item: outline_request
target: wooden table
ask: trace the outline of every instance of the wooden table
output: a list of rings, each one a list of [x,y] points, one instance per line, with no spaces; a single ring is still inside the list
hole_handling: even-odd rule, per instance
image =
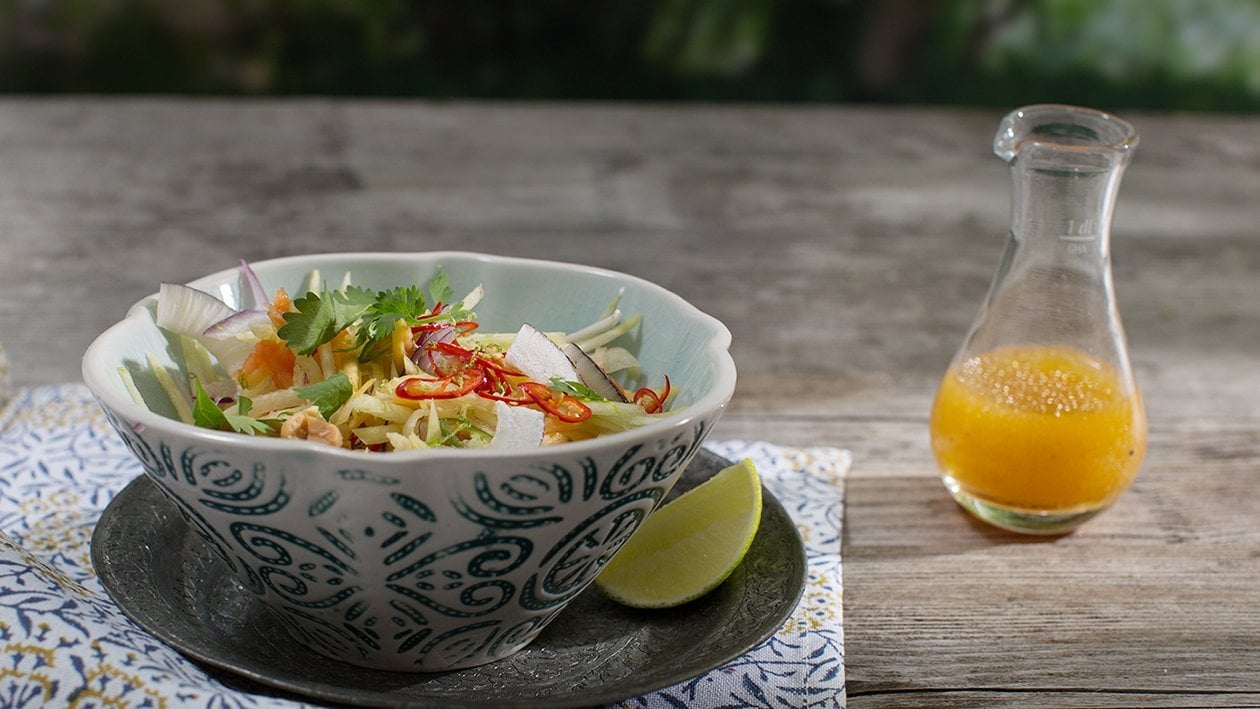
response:
[[[937,382],[982,299],[1004,241],[1009,189],[1006,168],[989,150],[1001,111],[806,107],[441,104],[393,102],[11,99],[0,101],[0,334],[20,385],[76,380],[80,354],[93,336],[162,280],[181,281],[247,260],[316,251],[465,249],[588,263],[635,273],[669,287],[729,324],[741,381],[715,437],[845,447],[853,451],[844,542],[848,690],[851,706],[1016,705],[1260,705],[1260,149],[1260,118],[1130,115],[1143,140],[1122,187],[1113,237],[1115,287],[1150,419],[1150,448],[1141,477],[1114,509],[1068,537],[1024,539],[977,524],[950,501],[938,479],[927,440],[927,414]]]

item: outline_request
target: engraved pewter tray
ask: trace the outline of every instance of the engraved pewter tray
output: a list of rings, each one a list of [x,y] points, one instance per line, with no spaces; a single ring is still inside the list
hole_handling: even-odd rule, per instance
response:
[[[604,704],[639,695],[689,679],[746,653],[780,628],[794,610],[805,586],[806,555],[796,528],[781,504],[765,489],[761,527],[743,563],[721,587],[702,598],[672,610],[635,610],[613,603],[591,586],[530,645],[506,659],[474,668],[438,673],[401,673],[369,670],[328,659],[291,640],[281,625],[237,581],[145,476],[129,484],[106,508],[92,537],[92,561],[102,584],[124,613],[141,627],[190,658],[266,686],[330,702],[387,707],[438,706],[493,707],[528,706],[570,707]],[[677,483],[674,495],[703,481],[731,462],[702,449]],[[233,677],[220,676],[230,686]]]

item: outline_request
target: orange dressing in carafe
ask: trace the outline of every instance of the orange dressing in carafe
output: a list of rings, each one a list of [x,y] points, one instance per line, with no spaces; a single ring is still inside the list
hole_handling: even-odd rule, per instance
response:
[[[1106,507],[1132,482],[1141,464],[1146,449],[1146,423],[1139,395],[1113,367],[1079,350],[1065,346],[1019,345],[995,349],[960,361],[946,372],[933,408],[930,427],[933,448],[947,485],[968,498],[1009,509],[1043,512],[1081,512]]]

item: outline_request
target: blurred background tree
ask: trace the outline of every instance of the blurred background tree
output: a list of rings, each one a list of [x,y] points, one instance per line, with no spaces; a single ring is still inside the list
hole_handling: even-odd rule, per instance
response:
[[[820,102],[895,102],[1005,106],[1038,101],[1060,101],[1116,108],[1241,111],[1260,109],[1260,0],[594,0],[590,2],[485,0],[0,0],[0,91],[10,93],[72,93],[409,96],[439,98],[674,100]]]

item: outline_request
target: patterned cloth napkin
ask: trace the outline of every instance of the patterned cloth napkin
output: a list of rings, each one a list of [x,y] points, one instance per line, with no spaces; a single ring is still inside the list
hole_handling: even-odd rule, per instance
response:
[[[147,634],[128,620],[101,587],[90,564],[89,543],[96,521],[113,496],[143,471],[110,428],[83,384],[72,384],[12,390],[9,402],[0,401],[0,642],[4,659],[0,666],[0,706],[227,707],[303,707],[302,698],[243,693]],[[792,515],[804,539],[808,561],[808,581],[802,600],[788,622],[775,635],[745,655],[688,681],[616,705],[623,708],[836,706],[844,703],[841,560],[844,479],[850,464],[849,452],[830,448],[787,448],[760,442],[723,441],[706,444],[710,450],[729,459],[752,458],[766,486]]]

